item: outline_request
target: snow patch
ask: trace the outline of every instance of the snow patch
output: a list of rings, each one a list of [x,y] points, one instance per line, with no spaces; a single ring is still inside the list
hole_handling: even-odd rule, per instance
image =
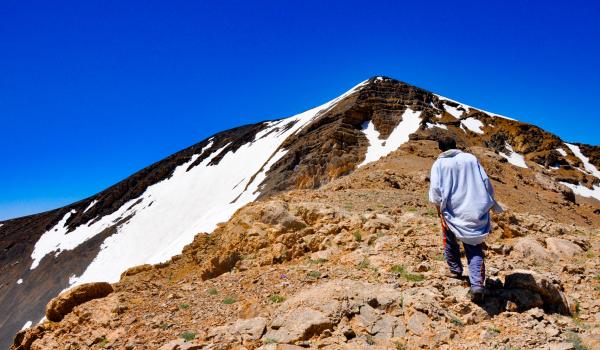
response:
[[[409,135],[417,131],[419,127],[421,120],[420,116],[421,112],[415,112],[410,109],[406,109],[402,116],[402,121],[399,123],[386,140],[382,140],[372,121],[363,122],[363,132],[367,138],[370,144],[367,150],[364,161],[359,166],[359,167],[371,162],[376,161],[392,152],[400,147],[401,145],[409,140]]]
[[[471,117],[469,117],[460,121],[462,122],[460,123],[473,132],[479,134],[484,134],[483,130],[481,129],[484,127],[483,123],[479,120],[475,118]]]
[[[23,279],[21,277],[16,283],[19,285],[23,283]]]
[[[443,129],[448,130],[447,126],[443,124],[435,123],[426,123],[426,127],[429,129],[436,127],[439,128]]]
[[[589,158],[584,155],[581,151],[579,146],[567,143],[564,144],[572,151],[575,156],[581,160],[584,166],[584,169],[590,174],[600,179],[600,172],[594,165],[589,162]]]
[[[30,268],[32,270],[36,268],[44,257],[51,252],[55,251],[59,251],[67,249],[73,249],[91,236],[83,235],[73,235],[71,234],[67,235],[67,227],[66,223],[70,216],[76,212],[75,210],[71,210],[70,212],[66,213],[60,221],[52,228],[41,236],[35,245],[31,257],[33,260],[32,264]]]
[[[439,99],[453,102],[459,104],[459,107],[463,107],[467,112],[471,109],[474,109],[480,111],[489,115],[493,117],[498,117],[509,120],[513,120],[514,121],[515,119],[502,115],[493,113],[477,108],[459,102],[445,97],[440,95],[435,94],[433,94],[439,98]],[[459,117],[454,116],[457,118]],[[446,105],[443,106],[446,107]]]
[[[457,119],[458,119],[462,116],[463,112],[463,111],[458,109],[458,107],[453,107],[446,104],[444,104],[444,109],[450,114]]]
[[[518,167],[524,168],[528,168],[527,164],[526,164],[524,156],[514,151],[511,145],[507,143],[505,145],[506,149],[509,151],[509,155],[502,152],[499,152],[500,155],[508,160],[508,162]]]
[[[20,331],[22,331],[31,327],[32,323],[32,321],[27,321],[23,326]]]
[[[594,198],[600,201],[600,186],[594,185],[593,184],[592,189],[582,185],[575,185],[570,183],[564,182],[560,182],[561,184],[566,186],[572,189],[575,194],[583,197]]]
[[[213,231],[218,223],[227,221],[235,211],[258,197],[260,193],[260,186],[271,166],[287,153],[281,146],[286,139],[303,128],[322,113],[330,109],[339,101],[356,91],[368,82],[364,81],[339,97],[320,106],[291,117],[268,123],[253,141],[223,155],[218,165],[208,165],[214,158],[222,153],[227,146],[211,151],[212,141],[189,160],[175,169],[171,177],[148,187],[142,195],[127,202],[114,212],[86,225],[81,225],[67,233],[66,223],[72,212],[68,213],[51,229],[43,234],[36,243],[32,256],[33,261],[31,269],[35,269],[46,255],[52,253],[59,254],[63,251],[73,249],[106,229],[114,229],[114,233],[104,240],[96,257],[81,275],[69,277],[69,286],[96,281],[117,282],[121,272],[129,267],[147,263],[157,263],[162,262],[181,252],[182,248],[191,242],[197,233]],[[187,168],[205,152],[211,152],[202,162],[188,171]],[[284,128],[292,122],[292,128]],[[139,201],[138,205],[131,207]]]
[[[565,157],[567,156],[567,152],[562,148],[557,148],[556,150],[561,156]]]
[[[93,200],[86,208],[83,212],[84,213],[88,211],[90,209],[98,202],[97,200]]]

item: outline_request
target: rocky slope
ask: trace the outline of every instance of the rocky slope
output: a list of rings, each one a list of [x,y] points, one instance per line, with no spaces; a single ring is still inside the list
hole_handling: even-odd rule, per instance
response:
[[[384,159],[368,165],[317,190],[294,190],[249,204],[210,234],[200,234],[177,256],[165,264],[140,266],[126,271],[109,296],[78,305],[59,322],[47,322],[17,335],[16,349],[62,349],[293,349],[312,348],[335,349],[474,349],[566,349],[598,347],[600,318],[600,239],[600,215],[592,214],[596,207],[567,201],[561,192],[546,189],[531,170],[496,161],[498,156],[483,147],[470,148],[492,174],[503,174],[503,182],[495,181],[497,195],[510,210],[497,217],[486,249],[490,294],[480,306],[467,299],[468,282],[447,277],[437,218],[426,201],[428,170],[437,152],[432,141],[411,141]],[[531,192],[530,198],[523,202],[523,189]]]
[[[599,198],[598,147],[570,144],[534,126],[490,114],[386,77],[370,79],[328,104],[290,118],[243,127],[219,134],[148,168],[92,198],[55,211],[1,223],[2,268],[0,296],[2,340],[7,347],[13,334],[28,320],[40,320],[47,302],[67,286],[100,280],[117,281],[112,277],[89,273],[91,264],[116,237],[134,237],[128,243],[142,242],[146,236],[135,234],[153,216],[163,213],[161,192],[151,192],[162,183],[180,183],[182,195],[195,199],[171,210],[194,216],[187,227],[167,226],[156,232],[166,243],[179,243],[158,259],[152,254],[118,265],[121,269],[141,263],[161,261],[191,244],[167,263],[128,270],[107,297],[74,306],[98,295],[82,289],[83,299],[73,302],[67,294],[65,314],[18,334],[14,348],[185,348],[270,348],[282,343],[309,347],[340,348],[465,347],[478,344],[540,348],[544,343],[593,342],[597,302]],[[467,301],[465,282],[445,278],[436,218],[426,204],[427,172],[437,153],[431,139],[443,132],[454,133],[462,146],[478,155],[498,190],[498,197],[511,211],[498,218],[488,251],[491,295],[482,306]],[[185,175],[223,168],[254,148],[265,157],[251,160],[252,165],[239,180],[204,176],[185,183]],[[229,214],[215,218],[195,209],[212,184],[232,183],[222,200]],[[54,230],[64,230],[62,238],[81,235],[78,246],[58,241],[60,247],[36,255],[36,246]],[[116,258],[131,248],[117,245],[113,253]],[[96,233],[82,230],[103,221]],[[217,222],[226,220],[239,208],[235,215],[208,235]],[[208,181],[201,189],[191,185],[200,180]],[[553,292],[547,295],[538,286],[543,285]]]

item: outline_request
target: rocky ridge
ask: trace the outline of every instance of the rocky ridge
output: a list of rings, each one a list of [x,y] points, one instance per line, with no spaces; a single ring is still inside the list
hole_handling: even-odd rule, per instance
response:
[[[212,233],[201,233],[178,255],[165,264],[141,266],[126,270],[110,295],[83,303],[64,313],[61,322],[48,321],[17,334],[12,349],[301,349],[305,348],[334,349],[594,349],[600,347],[600,250],[598,205],[565,194],[565,188],[551,183],[551,171],[516,167],[486,147],[470,144],[468,149],[477,156],[492,178],[498,197],[508,211],[494,217],[495,224],[486,247],[489,295],[478,305],[467,299],[468,282],[447,276],[437,218],[427,202],[428,171],[437,153],[435,142],[415,138],[390,155],[316,189],[299,189],[273,195],[245,206]],[[68,291],[59,300],[70,299]]]

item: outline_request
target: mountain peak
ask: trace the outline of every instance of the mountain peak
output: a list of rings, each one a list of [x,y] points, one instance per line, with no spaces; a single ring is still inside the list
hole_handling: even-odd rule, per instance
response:
[[[219,133],[142,170],[121,182],[89,198],[49,212],[3,222],[0,227],[0,246],[5,248],[0,260],[0,307],[9,311],[0,316],[0,339],[8,339],[27,322],[35,322],[43,316],[45,306],[50,298],[66,288],[98,280],[117,282],[124,270],[136,265],[161,263],[180,253],[201,232],[211,233],[241,208],[259,199],[266,199],[294,190],[312,191],[327,186],[362,169],[377,169],[377,164],[391,157],[401,163],[410,159],[418,164],[421,182],[426,181],[426,166],[433,161],[434,140],[441,134],[452,134],[462,148],[478,151],[489,160],[488,166],[522,176],[517,184],[534,192],[534,183],[553,193],[552,200],[567,206],[574,201],[595,204],[600,198],[597,170],[600,166],[600,147],[566,144],[558,137],[535,126],[504,118],[384,76],[375,76],[325,104],[287,118],[248,125]],[[411,190],[410,185],[400,180],[404,174],[395,179],[389,178],[395,189]],[[590,215],[594,211],[582,206],[580,210]],[[500,182],[502,173],[491,172]],[[240,230],[239,237],[253,233]],[[395,154],[406,154],[412,155],[405,159]],[[563,195],[571,201],[565,205]]]

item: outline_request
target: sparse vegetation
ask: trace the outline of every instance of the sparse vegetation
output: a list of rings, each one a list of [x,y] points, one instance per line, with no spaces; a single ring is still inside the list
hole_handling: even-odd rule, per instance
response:
[[[278,294],[274,294],[269,297],[270,301],[274,303],[280,303],[284,301],[285,299],[284,297]]]
[[[197,333],[193,332],[185,331],[187,332],[183,332],[180,336],[182,338],[187,342],[194,340],[196,336],[196,334]]]
[[[364,269],[369,267],[370,265],[370,264],[368,260],[369,259],[365,259],[363,260],[357,264],[357,268],[360,269]]]
[[[181,303],[179,306],[180,309],[184,310],[189,308],[190,307],[189,304],[185,303]]]
[[[414,282],[420,282],[424,280],[425,278],[423,275],[419,274],[414,274],[407,271],[404,266],[400,265],[395,265],[390,268],[390,272],[394,273],[400,276],[409,281]]]
[[[360,242],[362,242],[362,235],[360,231],[359,230],[355,230],[353,233],[353,234],[355,241]]]
[[[312,278],[316,278],[315,279],[320,277],[321,275],[320,271],[314,270],[309,272],[308,273],[307,275]]]
[[[309,259],[309,263],[312,264],[318,265],[323,263],[327,262],[327,259],[320,258],[318,259]]]
[[[102,336],[97,343],[99,348],[105,348],[108,343],[108,339],[104,336]]]
[[[402,343],[399,341],[397,341],[393,344],[395,345],[395,349],[398,350],[406,350],[406,346]]]
[[[459,326],[463,326],[464,324],[460,319],[456,318],[452,318],[451,321],[454,325]]]
[[[212,288],[208,289],[208,294],[211,295],[217,295],[219,293],[217,289],[215,288]]]
[[[273,344],[277,343],[275,342],[277,341],[271,338],[266,338],[263,342],[264,345]]]
[[[501,331],[498,327],[494,326],[492,326],[488,328],[488,330],[489,332],[498,334],[502,332]]]
[[[572,332],[568,332],[567,335],[567,339],[572,343],[575,350],[588,350],[588,348],[584,345],[583,344],[579,334]]]
[[[235,297],[233,297],[229,296],[231,297],[227,297],[223,300],[223,304],[224,304],[228,305],[236,303],[236,301],[237,301]]]

